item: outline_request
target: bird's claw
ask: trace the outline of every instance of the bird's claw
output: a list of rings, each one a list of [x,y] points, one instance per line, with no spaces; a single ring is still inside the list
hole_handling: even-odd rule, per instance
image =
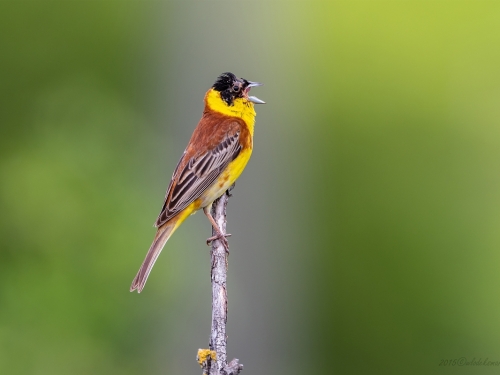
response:
[[[217,234],[217,235],[207,238],[206,242],[209,247],[211,245],[213,241],[219,240],[221,242],[225,249],[228,254],[229,252],[229,248],[227,238],[231,236],[231,234],[224,234],[226,235],[221,234]]]
[[[235,183],[234,183],[226,190],[226,194],[228,197],[232,197],[231,191],[234,189],[235,185]]]

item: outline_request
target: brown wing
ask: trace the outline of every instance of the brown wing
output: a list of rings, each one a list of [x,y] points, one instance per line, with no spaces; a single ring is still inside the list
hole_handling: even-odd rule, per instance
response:
[[[166,198],[161,212],[155,224],[157,228],[173,217],[202,195],[214,182],[231,161],[233,161],[239,154],[242,148],[240,141],[240,130],[231,135],[227,134],[218,145],[204,153],[195,157],[191,157],[187,162],[183,162],[187,151],[185,151],[174,172],[173,176],[166,194]]]

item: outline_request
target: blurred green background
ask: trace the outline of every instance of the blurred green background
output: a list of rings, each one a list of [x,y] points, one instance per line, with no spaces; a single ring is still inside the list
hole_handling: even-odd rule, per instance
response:
[[[500,2],[458,1],[262,1],[252,2],[230,1],[0,1],[0,374],[202,374],[195,360],[197,349],[208,345],[211,311],[209,250],[204,243],[211,227],[200,213],[186,222],[167,244],[142,295],[127,292],[154,234],[153,226],[172,172],[203,110],[202,96],[220,73],[227,71],[266,84],[253,92],[269,104],[258,107],[254,157],[236,186],[228,210],[230,239],[228,356],[241,358],[246,374],[497,374],[500,366],[439,366],[442,361],[455,359],[500,361],[500,229]]]

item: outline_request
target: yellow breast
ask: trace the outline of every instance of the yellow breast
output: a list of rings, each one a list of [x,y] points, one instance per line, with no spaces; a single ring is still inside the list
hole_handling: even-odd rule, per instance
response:
[[[219,92],[211,88],[208,92],[206,96],[206,103],[212,110],[228,116],[240,118],[244,120],[250,132],[251,136],[253,136],[254,130],[255,118],[256,114],[253,103],[243,98],[238,98],[233,101],[233,105],[229,106],[222,99]]]
[[[197,207],[204,207],[210,204],[219,197],[236,181],[243,171],[247,164],[252,153],[252,146],[253,142],[251,141],[246,148],[242,149],[238,157],[231,162],[221,174],[213,185],[205,191],[202,197],[197,201]],[[253,103],[243,98],[234,99],[233,105],[229,106],[221,99],[220,92],[212,89],[206,94],[206,103],[212,111],[216,111],[227,116],[236,117],[241,118],[245,123],[249,131],[251,137],[253,138],[255,119],[255,112]]]
[[[231,162],[221,174],[212,186],[206,190],[200,198],[198,203],[198,207],[204,207],[210,204],[224,193],[228,189],[229,189],[242,173],[250,158],[252,151],[251,149],[246,149],[241,152],[236,159]]]

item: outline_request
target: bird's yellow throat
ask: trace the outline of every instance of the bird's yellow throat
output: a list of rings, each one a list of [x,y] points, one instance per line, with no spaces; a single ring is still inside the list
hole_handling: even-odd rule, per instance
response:
[[[256,112],[255,111],[253,103],[243,98],[239,98],[235,99],[232,106],[228,106],[224,100],[221,97],[219,92],[211,88],[207,93],[205,98],[207,106],[212,110],[221,113],[221,114],[233,117],[238,117],[243,119],[248,127],[251,134],[253,136]]]

